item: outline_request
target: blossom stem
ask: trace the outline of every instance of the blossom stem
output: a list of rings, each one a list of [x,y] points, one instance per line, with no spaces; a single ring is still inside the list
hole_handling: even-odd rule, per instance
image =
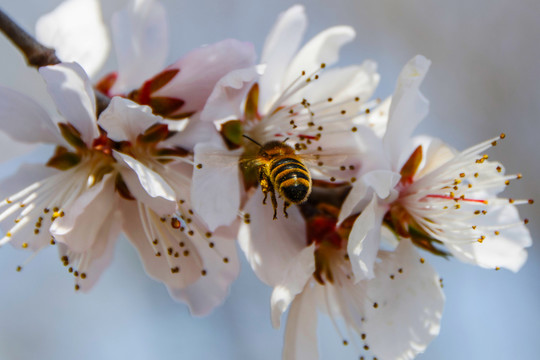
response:
[[[56,55],[55,50],[47,47],[40,43],[15,22],[0,8],[0,29],[9,40],[22,52],[26,59],[28,65],[32,67],[39,68],[45,66],[59,64],[61,61]],[[95,88],[94,90],[96,98],[97,112],[99,114],[107,107],[110,102],[110,98]]]

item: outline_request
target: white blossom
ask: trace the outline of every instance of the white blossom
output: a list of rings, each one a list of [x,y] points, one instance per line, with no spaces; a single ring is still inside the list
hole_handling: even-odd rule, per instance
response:
[[[307,21],[302,6],[294,6],[279,17],[266,40],[259,66],[233,71],[219,81],[200,116],[202,121],[216,125],[224,141],[217,136],[205,143],[199,143],[195,148],[195,162],[202,165],[201,169],[195,171],[192,198],[195,206],[207,222],[210,228],[229,223],[237,217],[238,210],[246,200],[246,195],[242,190],[242,177],[246,175],[237,170],[239,163],[256,155],[260,148],[255,142],[262,146],[271,141],[283,141],[308,162],[312,177],[332,181],[349,180],[358,161],[357,156],[350,156],[358,147],[357,142],[376,137],[366,129],[353,126],[351,120],[359,112],[372,105],[368,101],[374,91],[379,79],[374,62],[367,61],[360,65],[328,69],[338,61],[338,54],[342,46],[353,39],[355,34],[352,28],[345,26],[332,27],[318,34],[299,49]],[[362,135],[358,137],[351,136],[356,131]],[[217,196],[221,197],[220,204],[216,203]]]
[[[10,243],[17,247],[38,251],[51,244],[62,243],[59,249],[62,261],[76,276],[76,289],[88,290],[111,259],[105,248],[111,248],[120,230],[114,201],[113,160],[99,145],[100,132],[97,126],[94,94],[88,79],[81,67],[74,63],[64,63],[54,66],[44,67],[40,71],[62,117],[56,122],[36,103],[28,97],[5,88],[1,89],[0,113],[11,118],[1,130],[18,140],[30,142],[42,142],[57,145],[56,151],[46,165],[38,164],[24,165],[13,175],[3,180],[1,190],[5,198],[0,217],[5,234],[0,244]]]

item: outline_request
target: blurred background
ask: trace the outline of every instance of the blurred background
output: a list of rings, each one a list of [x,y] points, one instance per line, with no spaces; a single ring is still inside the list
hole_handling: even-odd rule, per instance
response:
[[[377,95],[383,98],[392,93],[399,70],[414,55],[423,54],[434,62],[421,89],[431,103],[430,115],[417,132],[438,136],[460,150],[506,131],[507,139],[490,152],[490,158],[502,162],[510,173],[522,172],[524,178],[507,189],[507,197],[539,199],[540,156],[540,70],[540,2],[533,0],[500,1],[496,0],[446,1],[411,0],[407,1],[378,0],[334,1],[310,0],[304,2],[309,19],[308,38],[331,25],[348,24],[357,30],[357,39],[343,50],[343,64],[360,62],[367,58],[377,61],[382,78]],[[14,268],[26,260],[27,254],[7,246],[0,249],[0,359],[189,359],[279,359],[284,331],[272,330],[269,313],[270,289],[259,282],[245,262],[226,302],[206,318],[192,318],[184,305],[176,303],[169,297],[165,288],[145,275],[136,253],[126,240],[122,238],[117,247],[114,262],[90,294],[74,293],[72,278],[59,263],[55,249],[46,249],[29,263],[20,274]],[[428,258],[444,280],[447,300],[440,334],[419,359],[534,359],[540,352],[540,249],[535,245],[529,250],[529,260],[519,273],[481,269],[451,260]],[[230,37],[253,42],[260,53],[266,35],[278,14],[295,3],[287,0],[263,1],[242,0],[212,1],[162,0],[168,11],[171,45],[170,62],[196,47]],[[0,84],[16,89],[36,98],[53,112],[53,107],[35,70],[27,68],[22,57],[4,37],[0,36]],[[57,7],[61,0],[26,0],[22,2],[0,0],[0,7],[32,34],[37,17]],[[330,321],[323,321],[319,327],[321,359],[357,358],[353,347],[344,348]],[[538,205],[520,207],[521,216],[531,219],[529,226],[534,240],[540,232]],[[125,5],[126,0],[102,1],[105,22],[109,24],[111,13]],[[0,165],[2,176],[12,173],[22,161],[16,158]],[[44,160],[44,154],[33,152],[24,157],[24,161]],[[102,74],[115,68],[112,55]],[[10,151],[17,154],[21,150],[13,146]]]

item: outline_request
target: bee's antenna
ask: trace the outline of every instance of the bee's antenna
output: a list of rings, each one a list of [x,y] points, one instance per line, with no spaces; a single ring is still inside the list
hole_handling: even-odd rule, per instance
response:
[[[288,137],[286,138],[282,141],[282,144],[285,144],[287,140],[291,139]]]
[[[244,134],[242,136],[246,138],[251,141],[257,145],[262,148],[263,146],[253,139]]]

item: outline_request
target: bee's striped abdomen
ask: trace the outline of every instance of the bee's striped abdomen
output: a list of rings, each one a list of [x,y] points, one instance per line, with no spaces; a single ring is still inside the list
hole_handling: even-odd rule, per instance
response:
[[[288,202],[296,204],[300,203],[306,200],[311,191],[311,181],[309,173],[304,164],[298,159],[291,157],[281,157],[272,162],[269,171],[271,180],[279,194],[281,194]]]

